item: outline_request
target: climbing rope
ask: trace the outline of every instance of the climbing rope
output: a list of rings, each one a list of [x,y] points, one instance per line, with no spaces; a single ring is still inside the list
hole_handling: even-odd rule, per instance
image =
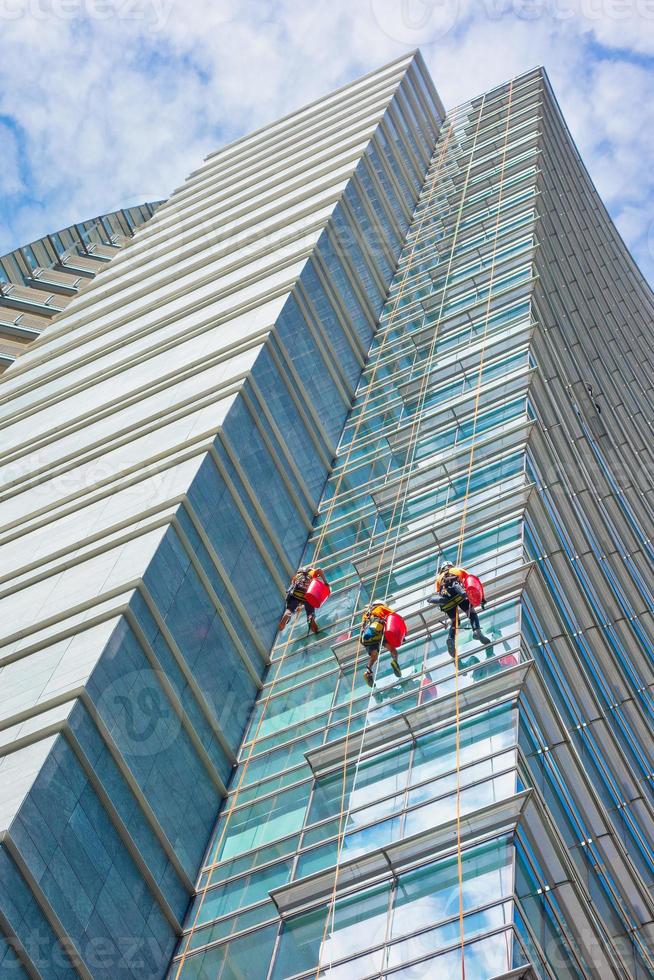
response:
[[[196,929],[207,894],[211,886],[215,869],[221,862],[216,858],[222,848],[230,820],[236,808],[238,801],[259,734],[271,699],[275,693],[275,687],[281,675],[281,668],[286,657],[292,640],[295,623],[293,621],[288,638],[285,642],[278,662],[279,668],[268,693],[263,700],[259,720],[230,803],[223,817],[223,823],[220,836],[216,845],[212,846],[213,858],[206,868],[206,881],[199,893],[199,900],[193,922],[186,936],[186,941],[182,950],[175,975],[175,980],[179,980],[189,949],[192,936]],[[369,386],[364,398],[360,414],[357,420],[352,438],[347,450],[343,467],[337,481],[315,548],[312,563],[317,563],[336,503],[342,482],[347,472],[349,462],[356,443],[358,432],[365,418],[365,411],[374,388],[374,382],[383,357],[386,344],[391,333],[391,329],[398,311],[407,281],[411,274],[411,267],[418,239],[416,235],[395,302],[390,314],[388,326],[384,334],[372,367]],[[356,676],[356,669],[353,678],[353,687]],[[348,719],[348,737],[350,723]]]
[[[348,757],[354,701],[354,692],[360,659],[364,653],[358,644],[354,661],[344,744],[344,760],[339,813],[339,824],[336,842],[336,857],[334,881],[318,954],[316,978],[320,975],[321,967],[321,951],[324,947],[329,931],[333,937],[334,917],[340,862],[345,839],[345,831],[350,810],[350,805],[344,806],[347,793]],[[394,304],[383,341],[384,343],[390,335],[395,316],[399,307],[410,272],[414,256],[420,240],[420,235],[438,180],[452,130],[449,126],[440,152],[435,170],[430,182],[427,202],[410,251],[404,276]],[[367,710],[355,771],[355,782],[359,767],[368,715]],[[384,552],[378,563],[371,595],[373,599],[379,576]],[[393,525],[392,518],[385,536],[384,551]],[[400,495],[402,485],[400,480],[394,506],[394,510]],[[368,551],[377,546],[373,536],[371,538]],[[365,397],[368,398],[373,388],[372,380]],[[354,790],[354,782],[349,800]],[[362,410],[360,418],[366,413]],[[354,438],[350,446],[354,446]]]
[[[419,242],[422,224],[428,215],[425,214],[417,231],[388,325],[377,352],[377,357],[371,373],[370,380],[347,452],[314,551],[313,563],[317,563],[331,520],[342,482],[348,470],[348,464],[355,447],[360,427],[365,418],[366,408],[375,386],[374,381],[384,353],[384,349],[391,332],[411,270],[414,255]],[[187,940],[179,962],[176,978],[180,975],[193,933],[196,929],[204,900],[211,885],[211,881],[214,870],[221,862],[216,859],[220,852],[228,827],[230,819],[238,803],[238,799],[269,703],[275,692],[275,686],[282,673],[279,668],[270,689],[263,701],[259,720],[230,805],[223,817],[223,825],[218,842],[213,850],[214,858],[208,868],[207,879],[200,894],[200,899],[193,924],[187,936]],[[330,920],[333,916],[338,880],[339,863],[344,839],[344,832],[350,807],[345,808],[345,799],[347,784],[347,750],[351,732],[354,686],[356,682],[358,661],[361,654],[359,649],[356,656],[351,688],[345,744],[345,760],[339,820],[338,849],[333,893],[328,912],[321,949],[326,939]],[[465,196],[464,188],[448,268],[435,335],[430,350],[429,363],[422,380],[420,401],[421,405],[411,429],[410,446],[407,463],[402,467],[402,471],[408,471],[413,463],[426,390],[441,317],[446,289],[452,263],[455,244]],[[398,492],[394,502],[393,513],[377,567],[375,578],[375,588],[378,581],[392,530],[400,497],[403,497],[391,561],[391,572],[395,561],[404,510],[408,495],[409,483],[407,478],[402,494],[402,478],[398,483]],[[436,172],[431,182],[428,203],[424,210],[427,211],[436,185],[441,160],[444,156],[451,133],[450,127]],[[293,638],[294,623],[277,662],[281,668]],[[457,679],[457,754],[459,750],[458,679]],[[358,772],[363,744],[363,735],[355,769],[355,781]],[[479,390],[476,399],[473,434],[476,430],[477,412],[479,401]],[[475,144],[479,129],[483,107],[482,99],[475,135]],[[474,149],[473,143],[466,180],[466,187],[472,164]],[[472,466],[471,460],[464,507],[466,506]],[[457,769],[458,789],[460,792],[459,760],[457,756]],[[458,843],[460,852],[460,814],[459,812]],[[462,914],[463,906],[461,893],[460,900],[460,910]],[[494,266],[494,254],[491,275],[491,285]],[[477,385],[481,385],[481,369]],[[455,671],[459,668],[455,658]],[[460,886],[462,889],[462,878],[460,874]],[[461,930],[464,929],[461,915]],[[462,534],[465,525],[462,520]],[[370,549],[374,545],[371,538]],[[488,306],[490,306],[490,292]]]
[[[484,107],[482,100],[463,190],[437,322],[425,372],[423,376],[415,419],[411,429],[409,451],[404,469],[410,471],[413,465],[417,445],[429,378],[441,321],[444,302],[452,264],[470,174]],[[460,715],[460,700],[458,668],[458,656],[455,649],[455,715],[456,737],[457,805],[456,823],[457,829],[457,866],[459,890],[459,920],[461,943],[462,978],[465,980],[465,934],[463,910],[463,877],[461,840]],[[333,937],[333,922],[340,864],[345,834],[345,829],[351,806],[345,807],[345,795],[347,783],[349,724],[345,743],[344,769],[339,820],[338,849],[334,883],[323,935],[323,948],[331,919],[331,933]],[[373,590],[374,594],[383,563],[400,496],[403,498],[394,542],[390,568],[394,565],[402,524],[403,515],[410,485],[407,478],[402,494],[400,480],[388,531],[379,560]],[[484,330],[484,347],[486,340],[497,249],[497,234],[499,225],[510,115],[511,94],[509,97],[505,140],[499,186],[498,216],[494,244]],[[367,713],[355,767],[353,784],[349,798],[351,802],[354,793],[363,749],[368,715]],[[477,426],[482,366],[480,370],[473,425],[473,441]],[[469,467],[464,504],[466,509],[469,495],[472,460]],[[455,612],[455,630],[458,637],[458,608]],[[321,961],[319,956],[316,977],[321,972]],[[458,548],[461,553],[463,539],[461,535]],[[465,519],[460,530],[462,536],[465,529]],[[352,705],[351,701],[348,723],[351,717]]]
[[[414,464],[423,412],[441,324],[444,304],[460,228],[461,221],[485,100],[485,95],[481,103],[453,235],[438,315],[425,369],[422,377],[414,418],[410,431],[409,449],[406,462],[402,468],[390,521],[378,562],[372,591],[374,595],[384,562],[387,547],[392,533],[398,506],[400,504],[400,515],[397,523],[389,571],[389,583],[395,561],[410,484],[409,476]],[[345,741],[341,801],[339,821],[337,856],[333,886],[321,944],[323,949],[330,927],[333,938],[335,908],[341,857],[344,844],[346,828],[362,756],[369,713],[366,713],[354,770],[353,783],[347,808],[345,804],[348,769],[348,753],[351,717],[353,705],[351,697]],[[414,250],[419,242],[423,223],[427,219],[429,207],[452,132],[450,125],[431,185],[429,198],[414,241]],[[359,649],[355,658],[353,678],[354,685],[360,653]],[[321,973],[321,958],[319,954],[316,977]],[[402,425],[402,416],[399,417],[398,428]],[[388,586],[385,593],[385,603],[388,596]],[[416,351],[414,363],[418,355]]]
[[[483,382],[483,374],[495,269],[498,238],[504,187],[504,179],[510,122],[513,85],[512,80],[509,84],[505,133],[500,173],[496,223],[493,247],[483,334],[475,397],[471,441],[465,491],[460,524],[456,563],[459,567],[462,561],[466,519],[474,459],[475,442],[481,391]],[[463,863],[461,837],[461,738],[460,715],[460,677],[458,651],[458,640],[459,610],[455,607],[455,635],[454,652],[455,674],[455,744],[456,766],[456,814],[457,866],[459,897],[459,918],[461,961],[461,979],[465,980],[465,942],[463,876]]]

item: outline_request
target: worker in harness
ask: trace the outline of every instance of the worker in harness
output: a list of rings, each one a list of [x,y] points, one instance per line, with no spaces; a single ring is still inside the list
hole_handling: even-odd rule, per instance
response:
[[[484,645],[490,645],[491,639],[482,633],[479,618],[473,603],[469,599],[464,583],[468,573],[464,568],[454,566],[452,562],[446,560],[441,566],[435,583],[436,596],[428,598],[427,602],[438,607],[448,615],[451,624],[447,641],[447,649],[450,656],[455,657],[456,649],[456,638],[459,614],[459,610],[463,611],[468,617],[472,628],[472,636]],[[481,609],[485,608],[486,601],[482,585]]]
[[[364,678],[368,686],[372,687],[374,682],[373,669],[378,658],[382,641],[391,653],[390,665],[395,675],[400,678],[402,674],[398,659],[397,650],[384,641],[384,635],[386,623],[393,610],[382,602],[375,599],[363,612],[360,639],[361,644],[368,655],[368,663],[364,673]]]
[[[285,628],[292,616],[300,606],[304,607],[306,613],[308,628],[308,632],[317,633],[319,628],[315,618],[315,609],[305,598],[306,592],[312,580],[316,578],[327,584],[327,580],[321,568],[301,567],[291,580],[286,595],[285,610],[280,621],[278,628],[280,632]]]

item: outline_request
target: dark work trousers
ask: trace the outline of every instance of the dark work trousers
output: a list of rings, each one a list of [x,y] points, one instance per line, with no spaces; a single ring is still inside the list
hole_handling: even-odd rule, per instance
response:
[[[301,598],[290,593],[291,594],[287,594],[286,603],[286,609],[292,613],[296,611],[300,605],[304,607],[306,613],[307,621],[310,622],[315,618],[315,611],[313,606]]]
[[[451,622],[449,636],[451,639],[455,638],[457,625],[457,609],[467,615],[471,624],[473,631],[480,630],[480,621],[476,611],[467,598],[462,598],[451,608],[445,608],[444,610],[447,614]]]

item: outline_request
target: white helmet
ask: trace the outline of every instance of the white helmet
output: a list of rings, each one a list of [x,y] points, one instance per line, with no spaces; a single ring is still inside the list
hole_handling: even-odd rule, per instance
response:
[[[439,571],[441,574],[445,573],[454,567],[451,561],[445,560],[441,565]]]

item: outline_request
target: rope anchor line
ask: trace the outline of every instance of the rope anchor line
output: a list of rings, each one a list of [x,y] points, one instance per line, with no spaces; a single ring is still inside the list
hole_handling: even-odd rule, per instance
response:
[[[275,688],[282,672],[278,669],[269,691],[263,701],[259,720],[246,758],[243,764],[237,785],[228,808],[223,815],[223,824],[218,842],[211,846],[213,857],[207,869],[206,881],[198,893],[199,899],[192,925],[188,932],[180,956],[175,974],[175,980],[179,980],[186,959],[189,954],[191,939],[198,926],[203,906],[212,883],[212,877],[220,861],[217,857],[220,853],[232,815],[238,803],[239,798],[258,737],[271,699],[276,692]],[[326,534],[359,432],[365,418],[365,411],[374,388],[374,383],[382,360],[410,273],[416,246],[415,241],[412,246],[398,293],[371,372],[370,381],[345,458],[343,466],[336,483],[328,511],[315,548],[313,559],[315,561],[319,558]],[[292,641],[295,623],[293,622],[279,659],[279,668],[283,665]],[[352,708],[348,720],[348,737]],[[430,191],[430,195],[435,185],[435,177]],[[218,978],[220,980],[224,967],[224,963]],[[356,665],[353,677],[353,687],[356,674]],[[353,611],[353,626],[356,615]]]
[[[319,558],[338,497],[367,407],[374,388],[374,384],[411,271],[422,228],[429,216],[424,213],[418,226],[401,283],[373,368],[363,402],[314,552],[313,562]],[[354,689],[361,652],[358,648],[353,671],[346,730],[344,763],[334,882],[318,957],[316,977],[321,973],[321,956],[329,930],[334,936],[334,917],[339,873],[346,828],[359,769],[369,715],[367,711],[347,807],[344,800],[347,794],[348,753],[354,702]],[[192,926],[188,933],[175,976],[175,980],[180,977],[216,867],[220,864],[219,856],[231,818],[236,806],[269,704],[281,674],[279,669],[263,702],[258,723],[231,802],[223,818],[223,824],[218,842],[212,848],[213,856],[200,897]],[[428,366],[421,380],[419,406],[411,426],[410,451],[402,470],[409,471],[413,465],[427,390],[428,381],[441,322],[445,296],[452,266],[468,184],[485,102],[485,95],[481,102],[450,253],[439,313],[428,359]],[[463,882],[461,852],[460,802],[460,727],[458,659],[455,655],[455,694],[457,741],[457,848],[459,872],[461,949],[462,953],[462,980],[465,980],[463,907]],[[373,593],[379,579],[401,496],[400,516],[396,529],[387,587],[392,575],[409,488],[408,479],[403,489],[400,479],[391,518],[374,579]],[[481,367],[478,377],[470,461],[459,540],[459,554],[461,553],[465,524],[465,515],[470,486],[481,381]],[[430,183],[425,213],[429,208],[438,180],[452,132],[450,124]],[[497,220],[498,227],[508,135],[512,87],[512,82],[510,88]],[[484,332],[484,348],[486,340],[497,245],[497,227]],[[279,659],[279,667],[283,664],[293,640],[294,622]],[[352,611],[352,628],[357,615]],[[217,979],[223,975],[224,963]],[[418,355],[416,350],[412,370]],[[368,549],[374,545],[372,537]],[[403,422],[401,413],[398,426]]]
[[[473,161],[485,103],[485,95],[481,102],[452,242],[438,316],[428,358],[427,366],[422,377],[418,405],[411,428],[407,461],[402,469],[410,471],[413,466],[426,399],[429,375],[434,360],[447,289],[449,282]],[[364,746],[365,735],[369,714],[366,715],[347,808],[344,806],[347,778],[350,720],[353,706],[351,698],[345,746],[343,780],[339,826],[337,857],[334,880],[317,967],[316,979],[321,972],[322,950],[325,944],[328,928],[333,939],[338,877],[348,819]],[[460,790],[460,696],[458,672],[458,656],[455,650],[456,769],[457,773],[457,863],[459,883],[459,916],[461,943],[461,976],[465,980],[465,935],[463,909],[463,879],[461,833]],[[389,583],[395,561],[405,506],[408,498],[409,482],[407,478],[402,495],[402,480],[400,480],[388,532],[377,566],[373,594],[380,574],[400,495],[403,497],[390,566]],[[480,366],[473,424],[473,439],[464,506],[466,508],[470,490],[470,480],[482,378]],[[486,339],[494,274],[498,227],[496,227],[489,291],[484,330],[484,345]],[[500,196],[498,206],[498,226],[510,119],[511,87],[510,91],[500,184]],[[465,527],[465,512],[464,508],[457,551],[461,554]],[[422,221],[415,238],[414,248],[420,239]],[[458,636],[458,608],[455,612],[456,632]],[[451,128],[441,158],[444,156],[451,133]],[[357,653],[353,678],[354,683],[359,653]],[[435,177],[431,186],[430,200],[436,183]],[[397,427],[403,423],[401,415]]]

